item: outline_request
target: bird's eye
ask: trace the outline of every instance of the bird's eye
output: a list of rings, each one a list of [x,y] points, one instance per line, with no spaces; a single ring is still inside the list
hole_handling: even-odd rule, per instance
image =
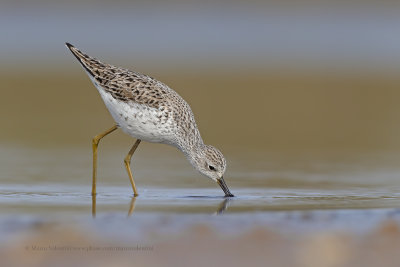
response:
[[[210,165],[209,164],[208,168],[213,171],[215,171],[215,167],[214,167]]]

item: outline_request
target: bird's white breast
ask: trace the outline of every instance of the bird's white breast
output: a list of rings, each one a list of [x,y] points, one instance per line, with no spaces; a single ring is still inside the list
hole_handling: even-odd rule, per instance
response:
[[[135,138],[150,142],[159,143],[164,143],[174,145],[175,140],[172,131],[172,120],[170,119],[166,120],[160,119],[163,112],[155,108],[147,106],[143,104],[139,104],[132,102],[125,102],[114,99],[111,95],[106,92],[94,82],[106,106],[119,127],[126,133]]]

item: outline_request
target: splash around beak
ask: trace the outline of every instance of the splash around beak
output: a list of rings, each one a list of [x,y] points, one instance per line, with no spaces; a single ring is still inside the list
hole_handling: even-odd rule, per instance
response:
[[[217,182],[224,192],[225,193],[225,197],[234,197],[234,195],[230,192],[228,187],[225,182],[223,177],[221,177],[221,178],[217,180]]]

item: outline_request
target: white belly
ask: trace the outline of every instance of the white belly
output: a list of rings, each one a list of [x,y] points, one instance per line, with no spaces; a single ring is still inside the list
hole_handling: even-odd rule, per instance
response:
[[[172,123],[171,119],[162,121],[160,118],[162,112],[155,108],[149,107],[143,104],[129,103],[118,101],[109,94],[105,92],[100,88],[99,89],[100,94],[106,106],[119,127],[126,133],[135,138],[150,142],[159,143],[164,143],[173,145],[175,143],[172,128]]]

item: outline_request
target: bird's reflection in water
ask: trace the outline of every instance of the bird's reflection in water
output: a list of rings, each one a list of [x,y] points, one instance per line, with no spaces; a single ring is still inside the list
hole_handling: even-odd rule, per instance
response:
[[[127,217],[130,217],[133,213],[135,206],[135,202],[137,197],[133,196],[135,197],[132,197],[130,204],[130,205]]]
[[[229,198],[225,198],[222,202],[220,202],[218,206],[216,211],[212,214],[217,215],[222,215],[227,209],[231,200]],[[138,197],[132,197],[129,208],[127,216],[128,217],[132,216],[133,212],[134,212],[136,199]],[[96,195],[92,195],[92,217],[95,218],[96,218]]]
[[[132,197],[131,201],[130,202],[130,206],[128,212],[128,217],[131,216],[134,210],[135,206],[136,197]],[[96,218],[96,195],[92,195],[92,217],[95,218]]]
[[[229,199],[231,198],[226,198],[221,202],[220,203],[217,210],[214,214],[217,215],[222,215],[227,209],[231,200]]]
[[[96,216],[96,195],[92,195],[92,217],[95,218]]]
[[[131,201],[130,202],[130,206],[128,211],[128,215],[126,216],[130,217],[132,214],[134,210],[135,206],[136,197],[132,197]],[[96,195],[92,195],[92,217],[95,218],[96,218]]]

